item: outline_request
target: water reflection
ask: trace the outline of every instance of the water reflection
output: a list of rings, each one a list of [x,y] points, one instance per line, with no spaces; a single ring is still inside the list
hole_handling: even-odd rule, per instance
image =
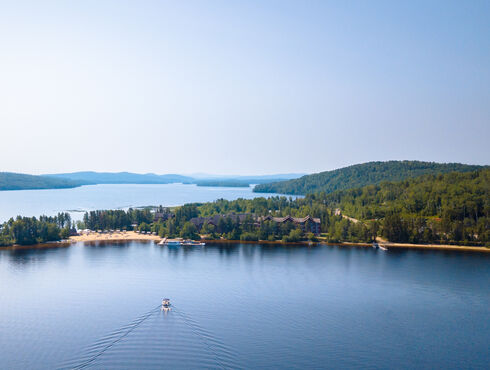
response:
[[[391,250],[384,252],[370,248],[351,248],[332,246],[288,246],[249,244],[209,244],[204,247],[168,247],[149,242],[100,242],[88,244],[77,243],[67,248],[0,250],[0,368],[54,368],[61,365],[70,368],[90,360],[100,353],[90,364],[95,368],[217,368],[321,368],[327,365],[333,368],[358,367],[376,368],[419,367],[485,367],[489,354],[490,326],[485,319],[490,304],[488,256],[424,251]],[[171,311],[161,311],[161,297],[169,297],[174,306]]]

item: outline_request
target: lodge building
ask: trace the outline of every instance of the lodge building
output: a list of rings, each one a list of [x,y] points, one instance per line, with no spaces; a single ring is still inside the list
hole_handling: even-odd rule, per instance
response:
[[[308,215],[308,216],[301,218],[296,218],[291,216],[279,217],[267,216],[257,217],[254,215],[249,213],[241,214],[233,214],[219,215],[208,217],[195,217],[190,220],[196,227],[199,231],[206,224],[210,224],[217,228],[220,220],[221,219],[230,218],[233,222],[242,224],[247,220],[253,220],[255,226],[259,228],[261,223],[267,221],[275,223],[279,228],[281,224],[291,223],[295,225],[295,227],[300,228],[305,234],[310,232],[316,235],[319,235],[321,231],[321,222],[319,218],[314,218]]]
[[[291,216],[279,217],[274,217],[269,215],[269,216],[259,218],[259,222],[266,221],[271,221],[277,223],[278,225],[283,224],[289,222],[293,223],[296,227],[301,229],[305,233],[311,232],[316,235],[319,235],[321,231],[321,223],[320,218],[314,218],[308,215],[308,216],[301,218],[296,218]]]

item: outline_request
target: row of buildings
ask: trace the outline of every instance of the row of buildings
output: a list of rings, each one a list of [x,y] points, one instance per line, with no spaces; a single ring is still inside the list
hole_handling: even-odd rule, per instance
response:
[[[306,233],[310,232],[316,235],[320,234],[321,230],[321,219],[308,216],[300,218],[290,216],[280,217],[274,217],[270,215],[266,216],[257,216],[251,213],[230,213],[228,214],[221,214],[208,217],[195,217],[189,220],[196,226],[199,232],[206,223],[212,225],[216,228],[218,228],[220,220],[230,219],[234,223],[244,224],[245,223],[253,223],[255,227],[259,227],[262,223],[267,221],[272,223],[279,227],[284,224],[290,223],[301,230]],[[155,222],[160,221],[165,221],[175,216],[168,208],[159,207],[156,210],[154,217]]]
[[[300,229],[306,233],[310,232],[316,235],[319,235],[321,231],[321,222],[319,218],[315,218],[308,216],[302,218],[298,218],[290,216],[281,217],[265,216],[257,217],[251,213],[239,214],[231,213],[233,214],[221,215],[217,215],[209,217],[196,217],[191,219],[190,222],[194,224],[199,231],[206,224],[210,224],[217,228],[221,219],[230,218],[233,222],[242,224],[249,221],[252,221],[256,227],[260,227],[260,224],[267,221],[275,223],[279,228],[281,224],[292,223],[295,227]]]

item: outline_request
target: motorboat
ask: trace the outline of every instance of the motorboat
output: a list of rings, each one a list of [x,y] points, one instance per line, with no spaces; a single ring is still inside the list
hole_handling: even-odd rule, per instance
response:
[[[161,245],[165,245],[170,247],[183,246],[204,246],[205,244],[204,242],[200,242],[191,240],[173,239],[169,239],[165,238],[159,243],[157,244]]]
[[[379,249],[385,251],[389,250],[385,247],[384,247],[376,242],[373,242],[373,243],[372,247],[376,249]]]
[[[200,242],[191,240],[185,240],[181,242],[180,245],[185,246],[204,246],[205,244],[204,242]]]
[[[162,309],[167,310],[169,310],[171,306],[170,301],[171,300],[167,298],[163,298],[162,301]]]

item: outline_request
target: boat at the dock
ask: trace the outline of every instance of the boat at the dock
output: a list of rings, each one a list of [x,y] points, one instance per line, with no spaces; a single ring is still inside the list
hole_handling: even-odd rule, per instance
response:
[[[165,238],[157,244],[160,244],[158,245],[177,246],[204,246],[205,244],[204,242],[200,242],[191,240],[175,239],[171,239]]]
[[[385,251],[389,250],[385,247],[381,245],[376,242],[373,242],[373,248],[378,249]]]
[[[183,240],[180,245],[185,246],[204,246],[205,244],[204,242],[200,242],[191,240]]]

